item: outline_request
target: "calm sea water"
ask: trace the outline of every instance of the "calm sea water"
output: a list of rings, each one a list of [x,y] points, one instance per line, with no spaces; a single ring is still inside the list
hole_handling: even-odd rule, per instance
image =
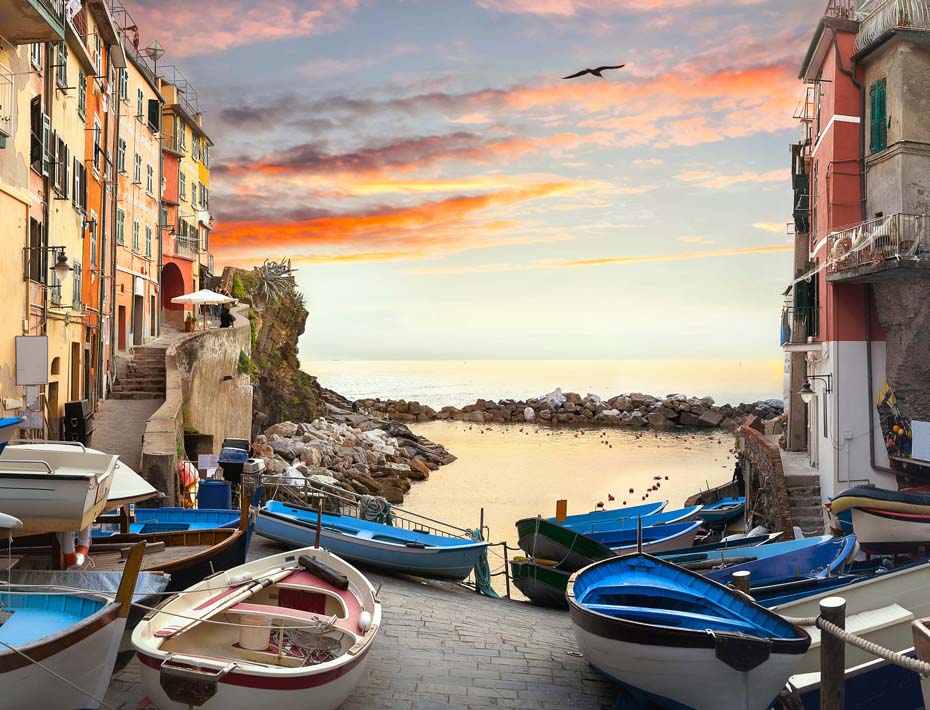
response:
[[[734,436],[730,434],[702,432],[674,433],[637,432],[618,429],[554,430],[513,425],[467,425],[460,422],[432,422],[413,426],[417,433],[444,444],[459,460],[434,472],[427,482],[414,484],[406,498],[404,508],[465,528],[478,527],[482,508],[492,541],[505,541],[516,547],[516,520],[537,515],[554,516],[557,499],[567,498],[569,514],[588,512],[601,500],[610,508],[640,502],[659,475],[659,491],[648,494],[648,500],[669,500],[669,509],[679,508],[686,498],[704,488],[729,481],[732,477]],[[492,569],[502,568],[503,560],[494,553],[490,558]],[[503,578],[496,578],[495,587],[503,591]],[[616,498],[614,503],[607,502],[610,494]]]
[[[525,361],[306,361],[301,364],[305,370],[318,376],[323,385],[353,399],[374,397],[415,400],[436,408],[447,405],[462,407],[479,399],[525,399],[548,393],[557,387],[584,395],[590,391],[607,399],[617,394],[637,391],[660,396],[678,392],[694,396],[710,395],[719,403],[739,403],[782,397],[784,364],[782,360],[753,360],[731,361],[706,360],[686,361],[557,361],[547,360]]]

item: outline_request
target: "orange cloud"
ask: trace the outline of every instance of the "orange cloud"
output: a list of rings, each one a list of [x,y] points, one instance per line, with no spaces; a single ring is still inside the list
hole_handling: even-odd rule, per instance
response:
[[[673,176],[678,180],[696,184],[702,187],[713,189],[719,189],[742,183],[751,183],[788,182],[791,172],[787,169],[777,169],[762,173],[747,171],[733,175],[722,174],[709,171],[687,171]]]

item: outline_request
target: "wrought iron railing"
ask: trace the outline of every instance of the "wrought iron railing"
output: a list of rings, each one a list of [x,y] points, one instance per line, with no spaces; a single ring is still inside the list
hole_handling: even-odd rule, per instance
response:
[[[174,244],[174,254],[181,257],[196,260],[199,253],[197,241],[183,238],[181,237],[176,237]]]
[[[888,265],[888,262],[930,262],[930,216],[899,213],[868,221],[828,236],[828,273],[836,274],[847,270]]]
[[[880,2],[867,2],[860,8],[859,17],[861,24],[855,43],[855,50],[859,51],[869,46],[890,30],[899,28],[930,31],[930,0],[884,0]]]
[[[855,0],[829,0],[824,16],[840,19],[846,19],[851,20],[855,19]]]
[[[788,306],[783,310],[781,334],[781,346],[803,344],[811,342],[818,335],[819,327],[819,308],[815,306],[805,307]]]
[[[182,109],[191,116],[195,116],[200,113],[199,104],[199,98],[196,91],[184,75],[174,65],[168,65],[160,68],[159,74],[167,82],[173,85],[177,89],[178,102]]]
[[[46,8],[47,11],[60,21],[64,22],[64,0],[37,0],[39,4]]]

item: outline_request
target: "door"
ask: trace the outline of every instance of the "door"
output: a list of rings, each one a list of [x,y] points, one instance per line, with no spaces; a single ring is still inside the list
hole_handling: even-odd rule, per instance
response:
[[[81,368],[81,359],[82,351],[81,344],[77,342],[71,342],[70,395],[71,401],[81,400],[82,373]]]
[[[133,297],[133,345],[139,345],[143,344],[144,336],[144,296],[138,295]]]
[[[118,308],[117,326],[118,330],[118,350],[125,351],[127,346],[126,329],[126,307],[121,304]]]
[[[157,323],[156,320],[156,296],[151,294],[150,299],[150,336],[154,339],[156,336]]]

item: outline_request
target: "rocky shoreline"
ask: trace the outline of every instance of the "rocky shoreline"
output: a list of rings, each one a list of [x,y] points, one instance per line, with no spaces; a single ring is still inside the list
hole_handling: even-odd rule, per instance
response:
[[[768,433],[780,433],[784,406],[782,401],[774,399],[736,405],[717,405],[711,397],[691,397],[681,394],[672,394],[662,397],[639,393],[620,394],[606,400],[595,394],[564,393],[557,389],[549,394],[524,401],[509,399],[496,401],[479,399],[473,404],[462,407],[446,406],[438,410],[415,401],[398,400],[364,399],[354,402],[354,409],[367,415],[396,422],[461,421],[480,424],[489,423],[526,423],[545,426],[567,425],[664,429],[685,428],[722,429],[733,432],[753,417],[757,417]]]
[[[457,459],[444,447],[414,434],[403,423],[378,420],[363,416],[341,416],[342,422],[319,417],[311,423],[280,422],[266,429],[253,443],[254,455],[263,459],[268,473],[281,475],[285,480],[296,480],[323,476],[334,480],[336,484],[362,495],[380,495],[393,504],[401,503],[412,482],[428,479],[431,472]]]

